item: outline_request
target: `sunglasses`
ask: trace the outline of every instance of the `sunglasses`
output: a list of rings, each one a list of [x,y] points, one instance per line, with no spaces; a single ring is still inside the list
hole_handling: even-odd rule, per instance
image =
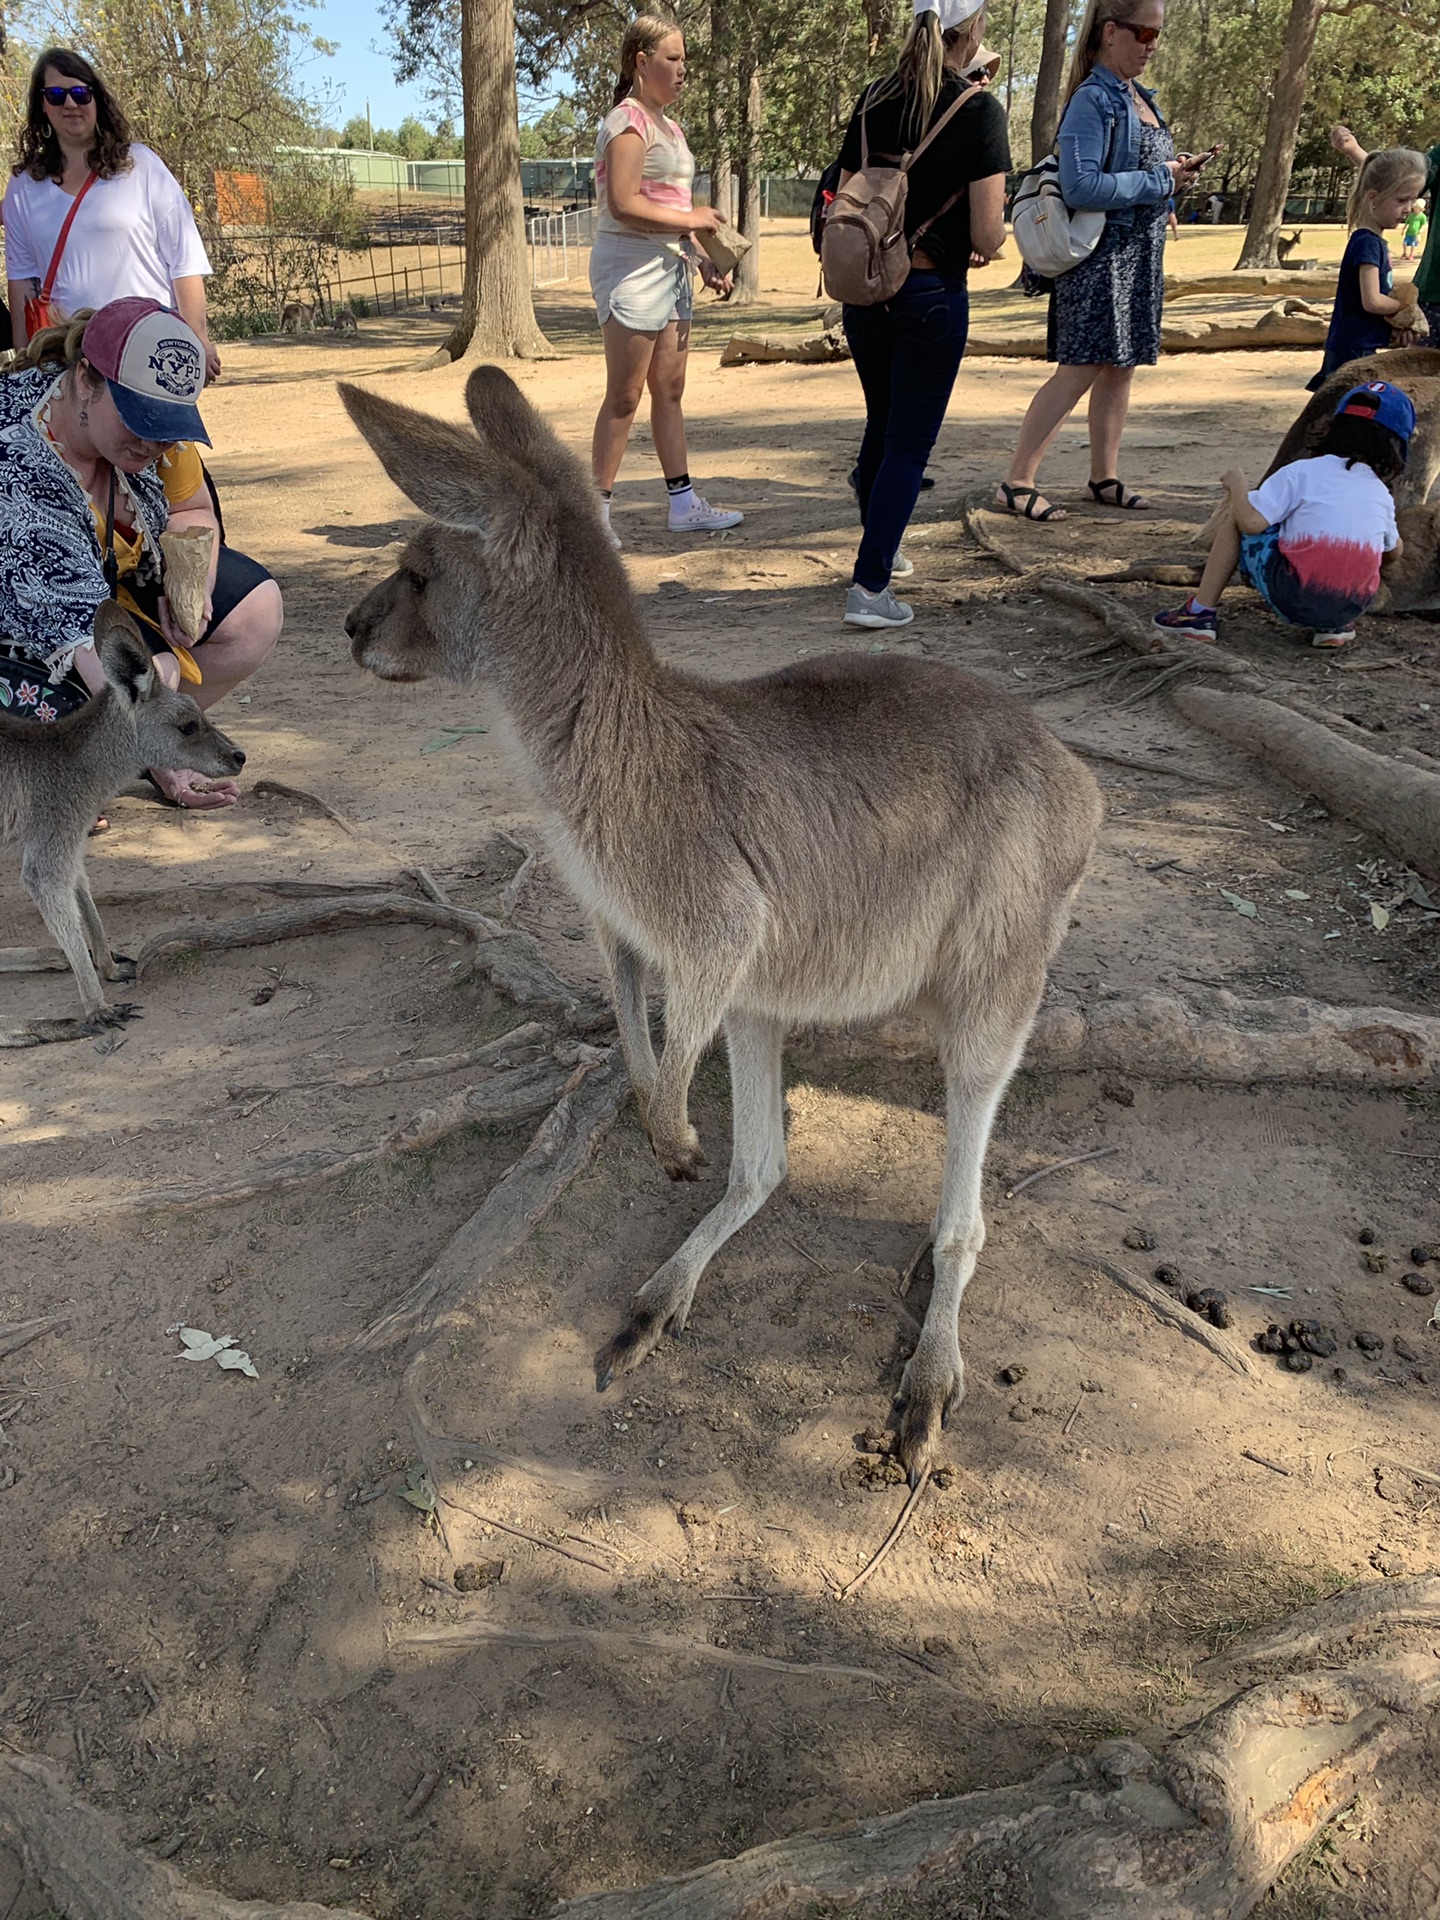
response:
[[[1132,34],[1138,43],[1143,46],[1151,46],[1158,40],[1161,31],[1160,27],[1136,25],[1128,21],[1118,20],[1113,23]]]
[[[90,104],[94,96],[93,91],[88,85],[75,84],[70,86],[49,86],[42,89],[44,100],[54,107],[62,106],[68,98],[76,105],[82,107]]]

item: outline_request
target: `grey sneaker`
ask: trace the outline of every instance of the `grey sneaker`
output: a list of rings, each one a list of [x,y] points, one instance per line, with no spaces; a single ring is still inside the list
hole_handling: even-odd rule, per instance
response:
[[[901,551],[897,549],[892,564],[892,578],[905,578],[913,575],[915,570],[913,561]]]
[[[912,606],[898,600],[888,587],[874,596],[857,585],[852,585],[847,593],[844,624],[867,629],[898,628],[910,623],[914,617]]]

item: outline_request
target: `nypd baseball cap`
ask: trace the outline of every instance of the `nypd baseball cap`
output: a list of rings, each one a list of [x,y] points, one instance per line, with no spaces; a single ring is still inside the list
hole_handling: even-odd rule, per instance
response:
[[[1416,427],[1416,413],[1412,401],[1404,391],[1388,382],[1378,380],[1351,388],[1343,397],[1336,410],[1337,416],[1348,416],[1370,419],[1403,443],[1409,443]]]
[[[197,334],[174,312],[147,298],[129,297],[110,302],[95,313],[85,328],[81,350],[86,361],[105,378],[119,414],[130,431],[142,439],[157,443],[196,441],[211,445],[196,403],[205,383],[205,349]]]

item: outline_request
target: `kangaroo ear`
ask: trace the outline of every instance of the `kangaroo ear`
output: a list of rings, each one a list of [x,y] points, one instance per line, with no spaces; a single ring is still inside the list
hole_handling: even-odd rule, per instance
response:
[[[446,525],[483,534],[491,546],[508,546],[519,534],[527,517],[542,503],[534,478],[496,449],[484,449],[462,428],[389,401],[342,381],[337,387],[347,411],[393,481],[423,512]]]
[[[102,602],[96,613],[94,629],[96,647],[108,682],[132,705],[136,705],[150,694],[156,677],[152,658],[133,619],[116,601]]]
[[[548,494],[578,490],[586,504],[586,512],[593,512],[593,485],[588,474],[509,375],[497,365],[480,365],[469,375],[465,390],[466,407],[482,444],[535,476]]]

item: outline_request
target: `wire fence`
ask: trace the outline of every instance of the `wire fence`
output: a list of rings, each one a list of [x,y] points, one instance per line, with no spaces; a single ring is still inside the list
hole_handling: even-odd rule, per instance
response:
[[[581,272],[582,256],[592,243],[595,235],[597,210],[593,205],[557,214],[538,216],[526,222],[532,288],[564,284]]]

